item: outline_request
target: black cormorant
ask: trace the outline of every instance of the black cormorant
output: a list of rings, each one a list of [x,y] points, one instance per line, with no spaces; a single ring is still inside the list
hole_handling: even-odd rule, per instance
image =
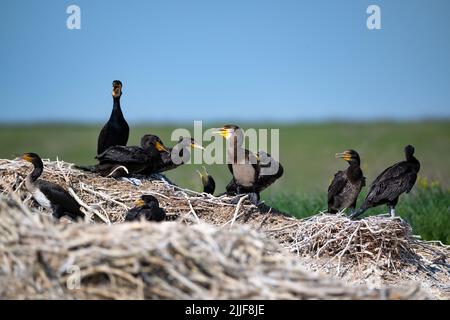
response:
[[[121,176],[131,174],[144,174],[141,172],[150,165],[160,162],[161,153],[169,153],[159,137],[152,135],[144,135],[141,139],[141,146],[114,146],[109,148],[101,154],[96,157],[100,163],[94,167],[93,171],[99,173],[104,176],[120,177]]]
[[[213,195],[216,187],[215,181],[211,175],[207,172],[205,167],[203,167],[204,173],[200,172],[202,171],[197,170],[198,175],[199,174],[202,181],[203,188],[203,192],[206,193]]]
[[[73,220],[83,219],[85,215],[83,213],[80,209],[80,206],[74,198],[62,187],[54,183],[39,179],[43,171],[43,163],[40,157],[34,153],[26,153],[19,158],[33,164],[34,168],[32,172],[26,177],[25,184],[26,188],[32,195],[35,200],[43,207],[49,210],[52,210],[53,217],[59,219],[63,216],[67,216]]]
[[[390,209],[390,213],[393,218],[395,215],[395,206],[397,205],[399,197],[404,192],[409,193],[416,182],[417,176],[420,169],[420,163],[414,156],[415,147],[409,145],[404,148],[406,160],[397,163],[384,170],[373,182],[370,187],[367,195],[363,203],[359,209],[349,216],[353,219],[363,214],[368,209],[380,205],[387,204]]]
[[[205,149],[201,145],[196,142],[193,138],[184,137],[180,137],[178,143],[173,147],[168,149],[168,152],[160,153],[159,157],[154,161],[150,162],[147,166],[140,174],[148,175],[156,173],[159,173],[174,169],[185,163],[190,157],[189,148]]]
[[[126,146],[128,141],[129,133],[129,127],[123,115],[120,104],[120,100],[122,93],[122,83],[118,80],[114,80],[112,84],[113,86],[112,94],[113,98],[113,109],[110,117],[108,121],[104,126],[101,131],[98,138],[97,155],[101,154],[110,147],[117,146]]]
[[[334,176],[333,180],[328,188],[328,213],[336,213],[348,208],[355,209],[358,196],[363,186],[365,186],[365,178],[360,167],[360,158],[358,153],[354,150],[348,150],[341,153],[337,153],[335,158],[341,158],[348,162],[349,166],[345,171],[338,171]]]
[[[232,182],[235,187],[236,194],[249,193],[256,193],[259,198],[255,185],[260,173],[260,165],[257,156],[248,150],[243,148],[242,146],[244,142],[244,135],[242,129],[235,125],[225,125],[216,132],[226,139],[227,161],[229,170],[233,176]]]
[[[143,216],[148,221],[161,221],[165,220],[166,216],[165,210],[159,207],[159,202],[154,196],[150,195],[142,195],[135,203],[135,207],[128,211],[126,216],[125,221],[133,221],[140,220]]]

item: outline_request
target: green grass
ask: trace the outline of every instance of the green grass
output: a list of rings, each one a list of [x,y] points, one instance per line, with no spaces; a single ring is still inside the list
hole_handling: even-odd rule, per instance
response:
[[[345,161],[334,159],[334,154],[349,148],[355,149],[361,154],[363,171],[369,183],[385,168],[393,163],[403,159],[403,147],[407,144],[413,144],[416,148],[416,155],[422,164],[420,176],[439,182],[440,186],[425,188],[415,187],[411,195],[402,195],[397,212],[412,223],[415,232],[420,234],[426,239],[438,239],[450,243],[449,199],[450,157],[450,121],[430,122],[399,123],[389,122],[365,123],[328,123],[287,125],[273,124],[239,124],[244,128],[280,128],[280,159],[285,169],[285,174],[281,179],[262,194],[262,198],[270,205],[298,216],[310,215],[326,208],[326,190],[335,172],[346,167]],[[63,124],[53,125],[0,125],[0,158],[12,158],[24,152],[35,152],[46,158],[54,159],[58,157],[66,161],[81,164],[95,164],[96,141],[101,126]],[[173,145],[170,136],[173,129],[182,127],[193,131],[192,124],[184,125],[132,125],[129,144],[138,145],[141,136],[146,133],[158,134],[167,145]],[[169,178],[179,185],[196,190],[201,190],[201,183],[195,171],[200,165],[185,165],[167,174]],[[208,170],[214,177],[217,184],[217,192],[223,192],[231,177],[225,165],[207,165]],[[376,208],[369,213],[386,213],[386,208]],[[204,128],[216,127],[222,124],[212,123],[203,123]]]

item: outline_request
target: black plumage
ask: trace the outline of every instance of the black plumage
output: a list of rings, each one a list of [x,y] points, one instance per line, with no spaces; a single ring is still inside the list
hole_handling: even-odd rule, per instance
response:
[[[128,211],[126,216],[125,221],[134,221],[139,220],[143,218],[148,221],[157,221],[157,222],[165,220],[166,216],[165,210],[159,207],[159,203],[157,199],[153,196],[149,195],[142,195],[139,200],[136,201],[136,207],[135,207]]]
[[[190,159],[190,148],[204,149],[201,145],[196,142],[193,138],[184,137],[180,137],[179,141],[174,147],[170,148],[164,153],[160,153],[158,157],[154,159],[155,160],[147,164],[147,167],[140,173],[146,175],[150,175],[155,173],[159,173],[174,169],[182,165]]]
[[[347,169],[343,171],[338,171],[335,175],[333,180],[328,188],[328,213],[336,213],[348,208],[355,209],[358,196],[363,186],[365,186],[365,178],[360,167],[360,158],[358,153],[354,150],[348,150],[344,152],[336,154],[336,158],[342,158],[350,164]]]
[[[141,139],[141,146],[117,146],[111,147],[96,157],[100,163],[95,166],[93,171],[99,173],[104,176],[118,177],[131,174],[144,174],[143,171],[150,166],[160,161],[161,153],[169,153],[158,136],[152,135],[144,135]]]
[[[32,172],[26,177],[25,184],[28,191],[32,194],[34,199],[43,207],[52,211],[52,215],[59,220],[62,216],[67,216],[73,220],[84,219],[84,214],[80,211],[80,206],[74,198],[62,187],[54,183],[39,179],[43,171],[43,163],[40,157],[34,153],[26,153],[20,158],[33,164],[34,168]]]
[[[257,155],[259,165],[259,169],[260,173],[251,188],[247,188],[240,185],[238,191],[238,186],[234,178],[230,182],[226,187],[226,193],[229,195],[233,195],[241,193],[247,193],[256,192],[258,200],[260,197],[260,193],[272,184],[281,177],[283,176],[284,170],[283,166],[277,161],[269,154],[260,150]]]
[[[373,182],[370,187],[367,195],[363,203],[359,209],[353,213],[350,217],[354,219],[364,213],[367,209],[381,205],[386,204],[390,209],[391,216],[395,216],[395,207],[397,204],[401,194],[410,192],[416,181],[418,173],[420,169],[420,163],[414,156],[414,147],[410,145],[407,145],[404,150],[406,160],[397,163],[384,170]]]
[[[203,188],[203,192],[206,193],[213,195],[216,187],[215,181],[211,175],[207,172],[205,167],[203,167],[204,171],[204,173],[201,173],[203,172],[197,170],[197,172],[200,176],[202,182]]]
[[[98,138],[97,155],[101,154],[109,148],[115,146],[126,146],[128,141],[129,135],[129,127],[123,115],[120,104],[120,100],[122,93],[122,83],[116,79],[113,83],[113,89],[112,93],[113,99],[113,109],[110,117],[108,121],[104,126],[101,131]]]

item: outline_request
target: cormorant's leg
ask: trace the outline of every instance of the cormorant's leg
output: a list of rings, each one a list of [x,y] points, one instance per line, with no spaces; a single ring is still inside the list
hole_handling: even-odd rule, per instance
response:
[[[388,207],[390,207],[390,215],[391,217],[395,217],[396,216],[395,213],[395,206],[392,205]]]

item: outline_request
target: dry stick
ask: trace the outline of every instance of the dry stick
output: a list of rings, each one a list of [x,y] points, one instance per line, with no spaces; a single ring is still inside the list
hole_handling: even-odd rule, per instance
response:
[[[200,221],[200,220],[195,211],[187,194],[183,192],[183,193],[185,197],[188,202],[188,204],[190,208],[190,210],[187,215],[184,215],[186,216],[182,218],[184,219],[188,214],[189,215],[191,213],[193,214],[198,224]]]
[[[107,215],[103,216],[98,210],[94,209],[81,200],[71,187],[70,189],[69,187],[69,192],[82,207],[86,209],[89,213],[97,215],[100,219],[106,223],[106,224],[111,225],[111,223]]]
[[[275,232],[280,231],[294,227],[299,225],[298,221],[297,223],[292,224],[285,226],[277,228],[266,230],[264,231],[267,232]]]
[[[111,197],[101,192],[98,192],[94,190],[89,188],[86,184],[82,183],[80,183],[80,188],[84,191],[88,192],[92,194],[100,197],[107,201],[111,202],[118,205],[122,207],[126,210],[129,210],[129,208],[124,204],[111,198]]]
[[[236,207],[234,214],[232,221],[231,219],[230,229],[232,228],[235,221],[236,221],[239,210],[243,202],[247,199],[249,195],[247,193],[245,196],[241,197]]]

